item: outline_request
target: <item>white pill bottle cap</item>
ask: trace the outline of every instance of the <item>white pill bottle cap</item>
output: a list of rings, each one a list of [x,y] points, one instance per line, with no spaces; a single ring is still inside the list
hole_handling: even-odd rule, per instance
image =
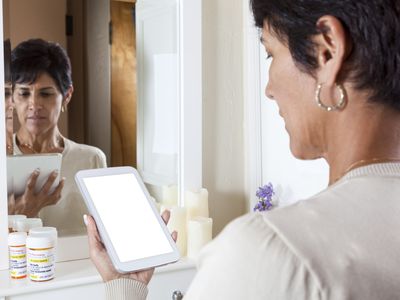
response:
[[[8,245],[11,246],[18,246],[25,245],[26,243],[27,237],[27,233],[25,232],[13,232],[8,235]]]
[[[43,226],[42,220],[39,218],[28,218],[26,219],[20,219],[16,221],[16,227],[15,229],[19,232],[30,232],[28,231],[32,228],[41,227]]]
[[[42,236],[49,236],[53,238],[56,243],[57,237],[57,229],[54,227],[37,227],[35,228],[31,228],[29,231],[29,235]]]
[[[25,219],[28,217],[24,215],[8,215],[8,228],[13,228],[11,229],[16,230],[15,228],[16,224],[16,221],[19,220]]]
[[[46,235],[31,235],[27,237],[26,246],[29,249],[44,249],[53,248],[55,244],[53,237]]]

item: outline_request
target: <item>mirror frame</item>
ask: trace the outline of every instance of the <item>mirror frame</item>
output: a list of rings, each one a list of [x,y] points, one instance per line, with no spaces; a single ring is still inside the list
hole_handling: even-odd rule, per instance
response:
[[[185,189],[198,189],[202,187],[202,30],[202,7],[201,0],[177,0],[178,14],[179,64],[179,140],[178,179],[180,195],[184,195]],[[8,233],[8,224],[7,202],[3,199],[7,199],[6,168],[2,167],[0,171],[0,270],[8,269],[8,248],[6,244]],[[58,261],[64,261],[88,258],[87,236],[83,236],[63,237],[59,238],[58,247]],[[0,126],[0,160],[3,166],[6,159],[6,151],[5,122],[1,121]],[[4,58],[3,47],[0,47],[0,80],[1,100],[4,104]],[[3,40],[3,8],[2,1],[0,1],[0,39]],[[0,105],[0,121],[5,119],[4,105]],[[183,197],[179,198],[180,205],[183,205]]]

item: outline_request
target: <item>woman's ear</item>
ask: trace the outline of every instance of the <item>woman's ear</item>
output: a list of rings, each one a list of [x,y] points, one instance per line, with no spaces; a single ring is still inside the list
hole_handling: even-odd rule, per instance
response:
[[[73,92],[74,90],[72,84],[67,91],[62,104],[65,108],[66,107],[70,101],[72,97]]]
[[[341,22],[336,17],[330,16],[323,16],[318,20],[316,25],[320,32],[314,39],[317,46],[316,51],[319,68],[316,73],[318,83],[322,83],[328,86],[333,86],[337,81],[340,72],[343,67],[344,62],[351,51],[351,43],[347,38],[346,32]]]

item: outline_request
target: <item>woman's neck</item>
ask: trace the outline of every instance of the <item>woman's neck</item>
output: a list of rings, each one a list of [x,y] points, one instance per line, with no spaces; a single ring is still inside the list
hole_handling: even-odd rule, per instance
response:
[[[59,131],[57,127],[44,133],[38,134],[34,134],[29,132],[23,128],[20,128],[16,134],[16,139],[17,145],[23,153],[27,154],[32,153],[45,153],[62,152],[64,146],[63,142],[63,138]]]
[[[333,130],[329,139],[331,142],[328,146],[325,157],[330,167],[330,177],[329,184],[333,184],[351,170],[366,165],[377,163],[391,162],[395,161],[400,162],[400,113],[392,109],[376,105],[376,107],[367,107],[353,111],[343,112],[336,122],[336,129],[334,133]]]

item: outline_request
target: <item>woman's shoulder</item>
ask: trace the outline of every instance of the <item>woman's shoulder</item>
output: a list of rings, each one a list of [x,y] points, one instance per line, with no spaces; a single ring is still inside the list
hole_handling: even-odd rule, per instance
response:
[[[264,239],[266,235],[274,234],[274,232],[264,218],[263,213],[254,212],[248,213],[235,219],[228,224],[220,234],[225,238],[229,237],[235,239],[235,238],[258,239]]]
[[[83,159],[93,161],[99,167],[106,167],[106,157],[103,151],[97,147],[85,144],[80,144],[68,139],[64,138],[64,142],[65,148],[63,156],[67,158],[78,159]]]
[[[68,151],[75,152],[83,152],[95,154],[100,154],[98,153],[104,154],[102,150],[94,146],[83,144],[78,143],[66,138],[64,138],[64,141],[65,147]]]
[[[198,273],[188,293],[188,299],[205,299],[207,295],[212,296],[216,299],[312,299],[307,296],[319,291],[318,282],[310,279],[309,285],[305,288],[300,284],[309,274],[308,270],[303,266],[301,261],[297,258],[285,242],[265,220],[265,213],[253,212],[240,217],[229,223],[219,235],[208,245],[202,251],[198,259]]]
[[[400,228],[400,220],[397,215],[400,210],[400,203],[397,198],[400,193],[400,176],[387,176],[369,175],[356,177],[335,184],[322,192],[310,198],[286,207],[270,211],[264,215],[264,219],[291,251],[297,257],[316,275],[329,292],[338,295],[345,292],[349,295],[361,295],[360,291],[365,287],[364,277],[373,278],[374,287],[363,290],[363,293],[373,295],[375,290],[381,289],[395,282],[382,281],[381,278],[399,278],[400,273],[395,265],[398,260],[398,252],[400,248],[400,239],[393,228]],[[382,265],[388,266],[385,270],[381,269]],[[366,297],[356,299],[373,299]],[[379,244],[375,241],[379,236]]]

